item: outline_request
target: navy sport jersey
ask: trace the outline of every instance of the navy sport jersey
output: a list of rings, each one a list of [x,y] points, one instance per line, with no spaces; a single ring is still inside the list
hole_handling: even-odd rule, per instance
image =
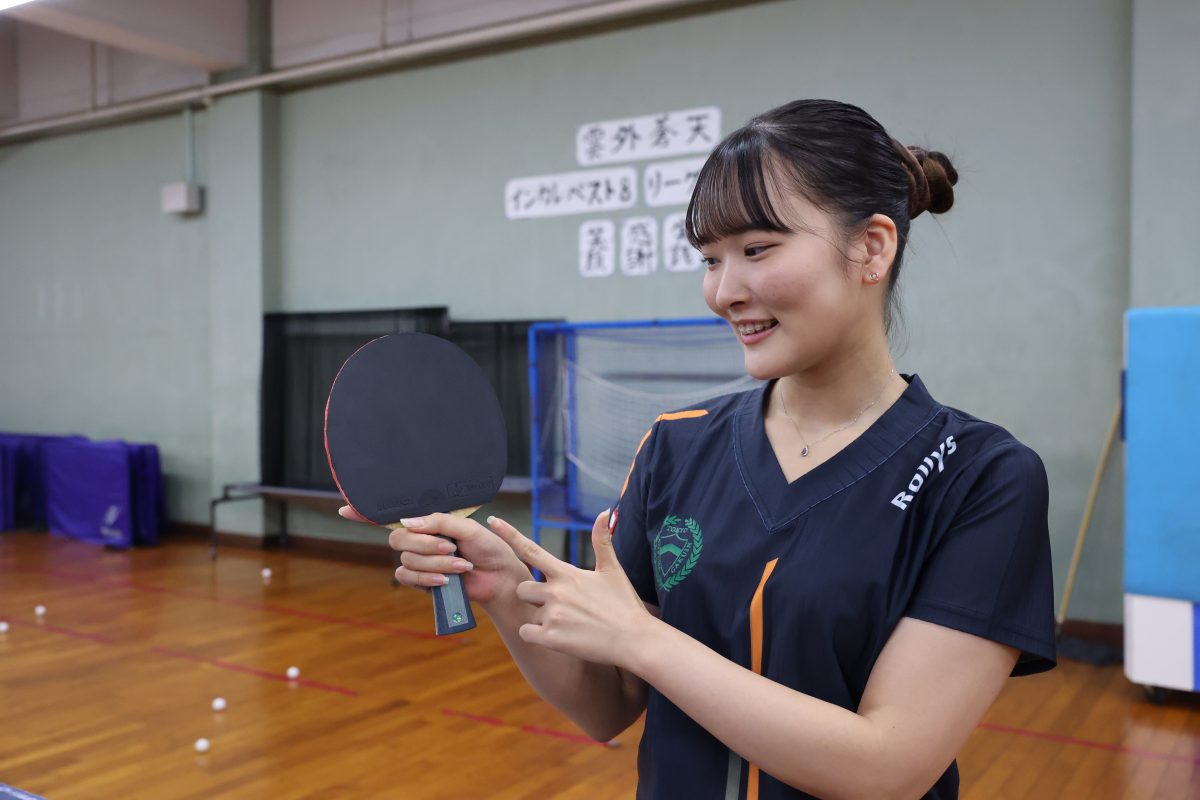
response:
[[[1052,579],[1047,520],[1048,486],[1041,458],[1002,428],[936,402],[917,376],[903,376],[910,384],[898,400],[853,443],[788,485],[764,430],[765,387],[713,399],[690,410],[661,415],[643,440],[619,503],[613,541],[618,557],[641,598],[659,607],[662,619],[727,658],[790,688],[851,710],[857,709],[876,659],[902,616],[912,617],[984,637],[1022,650],[1013,675],[1038,673],[1056,665]],[[639,759],[639,798],[772,800],[810,797],[746,763],[651,687]],[[958,769],[953,763],[924,797],[942,800],[958,797]]]

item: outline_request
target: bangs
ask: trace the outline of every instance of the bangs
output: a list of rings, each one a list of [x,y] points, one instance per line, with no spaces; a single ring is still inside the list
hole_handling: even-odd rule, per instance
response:
[[[795,232],[785,222],[772,203],[768,174],[764,167],[771,155],[762,132],[750,127],[737,132],[721,143],[704,164],[698,176],[685,218],[687,238],[693,247],[700,249],[725,237],[756,230],[784,233]]]

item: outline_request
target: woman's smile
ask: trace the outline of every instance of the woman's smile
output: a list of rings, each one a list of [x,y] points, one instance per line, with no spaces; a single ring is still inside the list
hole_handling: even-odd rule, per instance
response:
[[[731,321],[732,326],[744,345],[752,345],[762,341],[771,335],[779,325],[777,320],[772,319],[768,320],[749,320]]]

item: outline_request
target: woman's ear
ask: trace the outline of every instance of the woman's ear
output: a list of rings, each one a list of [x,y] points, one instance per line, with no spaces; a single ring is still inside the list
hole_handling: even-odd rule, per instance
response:
[[[874,213],[867,221],[860,236],[860,250],[862,256],[860,280],[869,283],[885,282],[897,251],[898,243],[898,236],[895,223],[889,216]]]

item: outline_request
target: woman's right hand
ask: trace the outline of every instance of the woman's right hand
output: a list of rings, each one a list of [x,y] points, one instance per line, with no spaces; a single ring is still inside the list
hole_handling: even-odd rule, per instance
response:
[[[501,597],[514,596],[518,584],[532,579],[530,572],[507,544],[494,533],[473,520],[440,513],[436,513],[410,521],[413,526],[390,531],[389,546],[401,553],[401,566],[395,572],[397,583],[426,590],[445,583],[444,574],[461,573],[468,597],[472,602],[487,604]],[[352,521],[369,522],[349,506],[339,508],[339,515]],[[440,536],[450,537],[454,542],[448,541]]]

